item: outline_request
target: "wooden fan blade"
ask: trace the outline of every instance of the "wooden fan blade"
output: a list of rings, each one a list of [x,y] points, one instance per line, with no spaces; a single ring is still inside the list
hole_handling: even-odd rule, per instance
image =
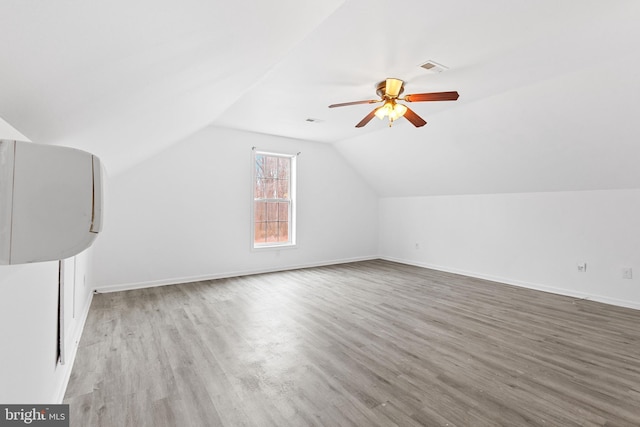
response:
[[[370,104],[374,103],[381,102],[381,100],[364,100],[362,101],[357,101],[342,103],[335,104],[329,105],[329,108],[341,107],[346,106],[362,104]]]
[[[377,108],[372,111],[359,122],[355,127],[359,128],[364,126],[369,123],[375,115],[375,111],[376,112],[378,108]]]
[[[407,109],[403,117],[404,117],[409,121],[416,127],[420,127],[424,126],[427,122],[419,116],[412,110],[407,107]]]
[[[459,95],[457,91],[452,91],[448,92],[441,92],[429,93],[411,94],[404,96],[404,101],[411,102],[437,101],[453,101],[458,99]]]

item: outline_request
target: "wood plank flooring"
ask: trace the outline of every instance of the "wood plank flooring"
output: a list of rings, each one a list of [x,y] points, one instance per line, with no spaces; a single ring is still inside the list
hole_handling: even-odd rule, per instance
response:
[[[94,297],[64,402],[70,404],[72,426],[233,426],[606,426],[640,426],[640,311],[566,297],[410,266],[378,260],[348,264],[98,295]]]

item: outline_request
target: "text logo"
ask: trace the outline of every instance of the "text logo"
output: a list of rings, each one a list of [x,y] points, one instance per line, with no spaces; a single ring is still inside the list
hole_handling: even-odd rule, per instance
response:
[[[43,427],[69,427],[69,405],[61,404],[63,405],[0,405],[0,427],[32,426]]]

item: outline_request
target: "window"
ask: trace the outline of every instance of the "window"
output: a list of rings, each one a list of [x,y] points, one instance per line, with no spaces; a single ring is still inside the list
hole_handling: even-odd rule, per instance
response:
[[[295,245],[295,156],[291,155],[261,152],[254,150],[253,186],[253,248],[292,246]]]

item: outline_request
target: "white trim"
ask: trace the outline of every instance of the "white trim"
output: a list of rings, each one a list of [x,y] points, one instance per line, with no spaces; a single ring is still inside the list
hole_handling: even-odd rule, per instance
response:
[[[299,152],[297,153],[289,151],[277,151],[263,150],[256,147],[253,147],[252,151],[255,153],[260,153],[265,155],[272,156],[289,157],[293,158],[297,157],[300,153]]]
[[[297,249],[299,245],[292,243],[289,242],[285,243],[273,243],[253,244],[252,251],[259,252],[270,250],[291,249]]]
[[[380,259],[398,263],[420,267],[467,276],[519,287],[582,299],[586,299],[612,305],[628,308],[640,310],[640,303],[637,303],[619,299],[593,294],[581,292],[569,289],[529,282],[514,280],[503,277],[484,274],[475,272],[414,261],[410,261],[392,257],[385,256],[381,256]]]
[[[95,292],[102,293],[107,293],[131,290],[170,285],[189,283],[208,280],[212,280],[275,272],[317,267],[378,259],[378,256],[364,256],[351,258],[325,261],[313,263],[302,264],[252,270],[234,271],[196,276],[132,283],[95,288]]]
[[[76,322],[76,327],[73,336],[73,345],[69,348],[67,348],[67,359],[65,365],[57,365],[57,368],[64,369],[64,375],[61,383],[60,383],[52,401],[59,404],[63,402],[71,375],[77,352],[88,315],[90,311],[93,295],[93,293],[89,293],[84,309],[80,317]]]
[[[66,335],[65,330],[65,289],[66,285],[65,280],[65,264],[66,260],[59,260],[58,263],[59,267],[58,272],[58,342],[57,344],[59,353],[57,363],[60,365],[65,365],[66,358],[65,351],[65,339]]]

